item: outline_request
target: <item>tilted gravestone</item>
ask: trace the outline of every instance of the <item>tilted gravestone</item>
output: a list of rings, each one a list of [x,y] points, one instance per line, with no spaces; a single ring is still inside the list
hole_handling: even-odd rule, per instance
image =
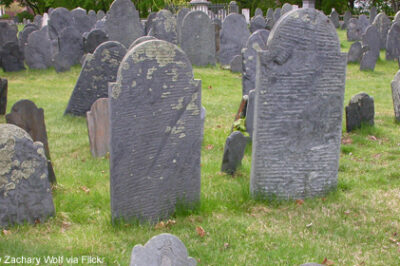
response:
[[[129,47],[133,41],[140,37],[144,35],[144,30],[142,25],[140,21],[139,14],[131,0],[115,0],[111,5],[109,10],[107,14],[107,18],[105,22],[105,31],[108,35],[110,40],[114,41],[118,41],[126,47]]]
[[[332,11],[330,15],[330,19],[335,27],[335,28],[339,28],[339,14],[336,10],[332,10]]]
[[[395,118],[397,122],[400,122],[400,71],[398,71],[395,76],[394,79],[391,84],[392,92],[393,106],[394,108]]]
[[[25,69],[24,62],[24,55],[20,48],[18,44],[18,42],[7,42],[9,43],[4,44],[0,51],[0,64],[5,72],[11,72],[20,71]]]
[[[3,154],[0,158],[0,196],[0,227],[7,227],[16,224],[42,222],[50,216],[54,215],[54,206],[47,171],[47,162],[42,143],[38,142],[33,142],[30,136],[22,129],[14,125],[8,124],[0,124],[0,154]]]
[[[51,53],[52,45],[49,36],[48,30],[48,26],[44,26],[44,27],[37,31],[33,32],[29,35],[27,43],[25,47],[24,55],[26,64],[33,69],[44,69],[49,68],[52,64],[52,51]]]
[[[242,73],[243,71],[243,60],[242,55],[238,55],[234,56],[230,63],[230,68],[231,72],[236,73]]]
[[[67,71],[72,66],[79,63],[81,58],[84,54],[83,47],[83,37],[75,27],[71,26],[63,29],[59,36],[58,49],[58,53],[54,54],[53,63],[55,68],[57,72]]]
[[[8,87],[8,83],[7,79],[1,79],[0,77],[0,115],[5,115],[7,106],[7,97]]]
[[[379,33],[380,39],[380,49],[385,49],[386,47],[387,35],[391,25],[391,21],[387,16],[385,13],[381,12],[375,18],[373,24],[374,25],[376,26]]]
[[[71,11],[71,12],[73,24],[72,25],[79,31],[81,35],[85,32],[86,32],[90,31],[96,22],[98,20],[93,20],[93,18],[88,15],[84,9],[80,8],[76,8]]]
[[[372,25],[371,24],[369,21],[368,17],[366,15],[362,14],[363,15],[360,15],[358,19],[359,23],[360,26],[363,34],[364,34],[368,26]]]
[[[272,8],[268,8],[266,18],[266,29],[271,30],[274,25],[274,10]]]
[[[281,18],[271,31],[266,50],[259,53],[259,61],[257,71],[256,105],[254,123],[251,180],[250,188],[253,197],[275,197],[285,199],[294,199],[322,195],[337,187],[337,182],[346,69],[346,54],[340,53],[340,43],[334,26],[324,14],[315,9],[306,8],[293,11]]]
[[[180,239],[173,235],[165,233],[152,237],[144,246],[140,245],[137,245],[133,248],[131,256],[130,266],[165,266],[169,265],[178,266],[193,266],[197,265],[196,260],[188,256],[187,250],[185,246]]]
[[[148,35],[153,36],[160,40],[164,40],[174,44],[178,44],[177,21],[175,17],[173,15],[169,10],[160,10],[156,15],[151,24],[151,28],[149,31]]]
[[[215,27],[209,17],[204,12],[200,11],[192,11],[186,15],[184,19],[182,24],[181,35],[181,47],[188,57],[192,65],[202,66],[211,65],[215,65],[216,61],[215,34]]]
[[[11,25],[9,24],[5,21],[0,21],[0,48],[9,42],[18,42],[17,35],[18,29],[16,25]]]
[[[291,11],[292,11],[293,7],[291,4],[287,3],[283,4],[280,14],[282,16],[287,13]]]
[[[351,18],[348,23],[347,28],[347,41],[359,41],[363,38],[362,37],[363,32],[358,20],[359,19],[353,18]]]
[[[154,222],[167,217],[173,213],[177,204],[187,208],[193,208],[200,200],[200,170],[201,134],[202,125],[201,118],[201,81],[194,80],[191,64],[184,52],[173,44],[159,40],[151,40],[138,45],[128,52],[121,63],[116,82],[110,84],[109,88],[111,139],[110,146],[111,207],[113,221],[121,219],[125,221],[137,220],[147,222]]]
[[[257,30],[261,29],[265,29],[267,25],[266,24],[264,17],[260,16],[256,16],[252,18],[250,22],[250,32],[253,33]]]
[[[114,41],[109,41],[102,44],[95,50],[94,54],[87,57],[82,68],[81,72],[74,89],[64,114],[69,114],[79,116],[85,116],[87,111],[89,111],[93,103],[100,98],[108,98],[108,82],[112,82],[116,81],[117,73],[120,64],[127,51],[123,45]]]
[[[400,55],[400,21],[393,23],[388,33],[386,47],[386,60],[393,60],[397,59]]]
[[[374,70],[376,63],[379,58],[380,48],[379,33],[375,25],[370,25],[367,29],[365,33],[362,37],[362,48],[363,52],[360,64],[360,70]]]
[[[90,111],[87,112],[86,115],[89,139],[91,152],[94,157],[101,157],[106,156],[107,152],[109,152],[110,128],[108,98],[100,98],[95,101],[91,107]]]
[[[49,16],[48,25],[49,35],[50,39],[55,40],[57,40],[63,30],[68,27],[73,26],[73,20],[71,12],[67,9],[63,7],[58,7],[51,12]]]
[[[252,139],[254,128],[254,118],[255,98],[255,89],[248,91],[248,98],[246,110],[246,118],[245,122],[246,130],[249,134],[250,139]]]
[[[363,52],[362,47],[362,45],[360,41],[355,41],[351,46],[348,53],[347,62],[350,63],[360,63],[362,56]]]
[[[351,11],[347,10],[344,15],[343,24],[342,29],[346,29],[349,21],[352,17],[352,15]]]
[[[255,89],[256,75],[256,66],[257,52],[261,50],[265,50],[266,48],[268,38],[270,32],[267,30],[258,30],[251,35],[248,40],[246,44],[245,48],[242,49],[243,65],[242,88],[242,95],[248,95],[248,92]]]
[[[181,44],[181,33],[182,29],[183,21],[185,17],[190,11],[190,9],[188,8],[183,8],[179,10],[177,14],[177,27],[178,43]]]
[[[93,53],[98,46],[103,43],[109,40],[109,37],[103,30],[95,29],[91,31],[83,34],[83,47],[84,53]]]
[[[374,125],[374,99],[365,93],[359,93],[351,98],[349,105],[345,107],[346,115],[346,131],[349,132],[357,128],[361,128],[362,124]]]
[[[241,164],[242,159],[243,159],[247,141],[246,137],[239,131],[234,131],[228,137],[225,144],[223,158],[222,162],[221,171],[233,175],[236,171],[237,167]]]
[[[241,50],[245,45],[250,35],[245,18],[241,15],[235,13],[227,16],[223,22],[220,34],[220,49],[218,57],[219,62],[223,65],[229,65],[234,56],[241,54]]]
[[[370,10],[369,17],[369,19],[371,24],[374,22],[375,18],[377,15],[377,8],[374,6],[372,6]]]
[[[56,179],[54,171],[52,166],[45,123],[44,116],[44,111],[42,108],[38,108],[32,101],[28,100],[20,100],[13,105],[10,113],[6,115],[6,119],[7,123],[15,125],[25,130],[31,137],[35,141],[39,141],[43,144],[45,153],[48,163],[48,178],[50,183],[56,183]]]

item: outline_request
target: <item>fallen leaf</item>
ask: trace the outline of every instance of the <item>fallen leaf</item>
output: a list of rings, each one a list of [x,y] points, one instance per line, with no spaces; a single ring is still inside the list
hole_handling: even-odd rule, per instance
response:
[[[334,265],[334,262],[333,262],[329,260],[325,257],[325,258],[322,263],[324,265],[331,266],[329,265]]]
[[[160,222],[155,225],[155,229],[160,229],[165,228],[165,223],[162,221]]]
[[[379,140],[375,137],[376,136],[371,135],[370,134],[367,138],[370,140],[375,141]]]
[[[197,234],[201,237],[204,237],[206,232],[205,231],[201,226],[197,226],[196,229]]]
[[[349,215],[350,214],[350,210],[346,210],[345,212],[344,210],[344,214]]]
[[[327,200],[324,196],[323,198],[320,199],[323,201],[323,202]]]
[[[176,224],[176,221],[175,220],[171,220],[169,219],[166,224],[166,227],[170,227],[169,228]]]
[[[82,186],[79,188],[87,194],[90,192],[90,189],[85,186]]]
[[[61,227],[61,233],[63,233],[68,230],[71,226],[71,223],[67,222],[68,221],[63,221]]]
[[[383,155],[379,153],[374,155],[373,154],[373,158],[378,159]]]
[[[214,146],[210,144],[206,146],[207,151],[208,150],[212,150],[214,147]]]
[[[220,125],[215,126],[218,128],[219,128],[223,127]],[[400,147],[400,144],[399,145]]]
[[[349,137],[344,137],[343,139],[342,137],[341,143],[344,145],[348,145],[353,143],[352,139]]]
[[[398,243],[396,239],[391,237],[392,238],[389,238],[390,241],[394,243]]]
[[[7,235],[11,235],[13,233],[11,231],[3,229],[2,232],[3,234],[7,236]]]
[[[34,224],[36,225],[41,223],[40,219],[35,219]]]
[[[102,169],[101,173],[105,173],[104,169],[103,171]]]
[[[308,228],[312,226],[313,225],[312,221],[311,223],[306,225],[306,228]]]
[[[212,88],[211,84],[208,88],[208,89],[212,89]]]
[[[224,243],[224,247],[225,249],[229,248],[230,244],[229,246],[229,243]]]
[[[297,199],[296,202],[297,205],[300,206],[304,203],[304,200],[300,199]]]

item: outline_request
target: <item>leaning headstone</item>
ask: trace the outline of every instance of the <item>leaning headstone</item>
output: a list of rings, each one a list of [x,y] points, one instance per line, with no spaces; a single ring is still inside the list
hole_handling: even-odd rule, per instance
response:
[[[103,31],[98,29],[94,29],[86,34],[83,34],[83,47],[84,53],[93,53],[98,46],[103,43],[109,40],[108,35]]]
[[[27,43],[29,35],[33,32],[39,30],[39,27],[34,24],[29,24],[24,27],[24,28],[20,33],[19,31],[18,38],[20,50],[23,54]]]
[[[45,221],[48,217],[54,215],[54,206],[47,171],[47,162],[42,143],[38,142],[33,142],[30,136],[22,129],[14,125],[6,124],[0,124],[0,157],[0,192],[0,227],[7,227],[16,224],[21,224],[27,222],[32,224]]]
[[[105,156],[109,151],[109,144],[110,136],[109,132],[110,130],[109,115],[108,98],[101,98],[96,100],[91,107],[90,111],[87,112],[86,115],[89,139],[91,152],[94,157],[101,157]]]
[[[97,20],[93,20],[86,12],[87,11],[81,8],[76,8],[72,10],[71,13],[73,20],[73,26],[82,34],[91,30]]]
[[[353,18],[351,18],[348,23],[347,28],[347,41],[359,41],[363,38],[362,37],[363,32],[358,20],[359,19]]]
[[[160,10],[152,21],[151,28],[148,35],[153,36],[160,40],[164,40],[174,44],[178,44],[177,29],[177,21],[176,19],[170,11],[163,9],[165,10]]]
[[[352,17],[352,15],[351,11],[347,10],[344,15],[343,24],[342,29],[347,29],[347,26],[349,21]]]
[[[229,14],[234,13],[239,14],[239,8],[238,4],[234,1],[231,1],[229,4]]]
[[[131,0],[115,0],[111,5],[106,17],[105,26],[105,31],[108,35],[110,40],[114,41],[118,41],[126,47],[129,47],[133,41],[140,37],[144,35],[144,30],[142,25],[140,21],[139,14]]]
[[[385,49],[386,47],[387,35],[391,25],[391,21],[387,16],[385,13],[381,12],[376,16],[374,21],[373,24],[374,25],[376,26],[379,33],[380,38],[380,49]]]
[[[375,25],[370,25],[367,29],[365,33],[362,37],[362,52],[363,50],[362,58],[360,64],[360,70],[374,70],[376,63],[379,58],[380,46],[379,37],[379,33]]]
[[[177,14],[177,27],[178,43],[181,44],[181,33],[182,29],[183,21],[185,17],[190,11],[190,9],[188,8],[183,8],[179,10]]]
[[[374,125],[374,99],[365,93],[359,93],[351,98],[349,105],[345,107],[346,115],[346,131],[349,132],[357,128],[360,128],[364,123],[370,125]]]
[[[20,100],[13,105],[10,113],[6,115],[6,123],[13,124],[25,130],[31,137],[35,141],[39,141],[43,144],[45,153],[48,163],[48,178],[51,183],[56,183],[56,179],[54,171],[52,166],[49,148],[47,134],[44,117],[44,111],[42,108],[38,108],[32,101],[28,100]]]
[[[58,49],[58,53],[54,55],[53,62],[55,68],[57,72],[61,72],[69,70],[71,66],[79,63],[81,58],[84,54],[83,47],[83,37],[75,27],[70,26],[63,29],[60,34],[59,38]]]
[[[188,256],[187,250],[185,246],[180,239],[173,235],[165,233],[152,237],[144,246],[140,245],[137,245],[133,248],[131,256],[130,266],[156,266],[160,265],[165,266],[169,265],[180,266],[193,266],[197,265],[196,260]]]
[[[222,162],[221,171],[233,175],[240,164],[243,158],[247,142],[246,137],[239,131],[234,131],[228,137],[225,144],[223,158]]]
[[[116,81],[117,73],[120,64],[127,51],[123,45],[114,41],[109,41],[104,43],[103,43],[95,50],[94,54],[87,57],[82,68],[81,72],[74,89],[65,112],[65,114],[69,114],[79,116],[85,116],[87,111],[89,111],[93,103],[100,98],[108,98],[108,83]]]
[[[241,50],[245,45],[250,35],[246,22],[244,17],[238,14],[234,13],[227,16],[223,22],[220,34],[220,41],[219,62],[223,65],[229,65],[234,56],[241,54]]]
[[[14,42],[12,43],[18,42],[17,35],[18,30],[16,26],[17,25],[11,25],[5,21],[0,21],[0,48],[9,42]]]
[[[256,8],[255,13],[254,17],[255,16],[262,16],[263,18],[263,13],[262,9],[258,8]]]
[[[192,208],[200,201],[200,170],[201,134],[201,81],[194,80],[191,64],[184,52],[174,44],[159,40],[151,40],[138,45],[128,52],[120,66],[116,83],[110,83],[109,89],[111,138],[110,145],[111,209],[113,221],[121,219],[128,221],[156,222],[171,215],[174,211],[177,203],[184,208]]]
[[[287,3],[283,4],[280,14],[282,16],[287,13],[291,11],[292,11],[293,7],[291,4]]]
[[[395,120],[398,122],[400,122],[400,71],[398,71],[395,76],[394,79],[391,84],[392,92],[393,107],[394,107]]]
[[[256,16],[252,18],[250,22],[250,32],[252,33],[256,31],[257,30],[261,29],[265,29],[267,25],[266,24],[264,17],[260,16]]]
[[[266,29],[271,30],[274,25],[274,10],[272,8],[268,8],[266,18]]]
[[[5,115],[7,106],[7,97],[8,87],[8,83],[7,79],[1,79],[0,77],[0,115]]]
[[[33,69],[44,69],[49,68],[52,64],[52,55],[51,51],[52,47],[50,39],[49,40],[48,26],[44,26],[44,27],[37,31],[32,32],[29,36],[25,48],[24,53],[25,61],[28,66]]]
[[[215,34],[215,27],[209,17],[204,12],[200,11],[192,11],[186,15],[184,19],[182,24],[181,35],[181,47],[188,57],[192,65],[202,66],[211,65],[215,65],[216,61]]]
[[[371,24],[374,22],[375,18],[377,15],[377,8],[374,6],[372,6],[370,10],[369,19]]]
[[[388,33],[386,45],[386,60],[393,60],[397,59],[400,55],[400,21],[393,23]]]
[[[5,72],[13,72],[20,71],[25,69],[24,62],[24,55],[20,48],[18,44],[18,42],[9,42],[5,44],[4,44],[0,51],[0,60],[1,60],[0,64]]]
[[[152,12],[148,15],[145,25],[145,33],[147,36],[151,28],[152,22],[156,16],[157,14],[157,12]]]
[[[236,73],[242,73],[243,71],[243,60],[242,55],[238,55],[234,56],[230,63],[230,68],[231,72]]]
[[[295,10],[283,17],[273,29],[268,40],[266,51],[260,52],[257,73],[256,104],[254,122],[251,180],[250,188],[253,196],[263,198],[275,197],[282,199],[295,199],[322,195],[336,188],[339,160],[343,105],[346,71],[346,54],[340,53],[340,42],[335,29],[330,20],[321,12],[315,9],[307,8]]]
[[[350,63],[360,63],[362,56],[363,53],[362,46],[361,42],[357,41],[351,45],[351,46],[348,53],[347,62]]]
[[[359,23],[360,26],[363,34],[364,34],[368,26],[372,25],[371,24],[369,21],[368,17],[366,15],[362,14],[363,15],[360,15],[358,19]]]
[[[249,91],[255,89],[256,77],[256,66],[257,52],[261,50],[265,50],[266,48],[268,38],[270,32],[267,30],[258,30],[251,35],[247,41],[245,48],[242,49],[243,66],[242,87],[242,95],[248,95]]]
[[[254,118],[255,94],[256,94],[254,89],[248,92],[248,98],[246,110],[246,118],[245,122],[246,130],[249,134],[251,140],[252,139],[254,128]]]
[[[131,45],[128,50],[128,51],[132,49],[135,46],[146,41],[152,40],[156,40],[158,39],[152,36],[146,36],[148,35],[144,36],[143,36],[135,40]]]
[[[61,33],[64,29],[73,25],[73,20],[72,15],[69,10],[63,7],[58,7],[51,12],[49,16],[48,25],[49,35],[50,39],[55,40],[57,40]]]

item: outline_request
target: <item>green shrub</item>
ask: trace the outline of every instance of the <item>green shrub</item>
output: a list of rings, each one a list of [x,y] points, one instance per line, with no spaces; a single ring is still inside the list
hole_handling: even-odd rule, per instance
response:
[[[17,16],[18,20],[20,23],[24,21],[23,20],[24,18],[33,21],[34,17],[33,14],[32,14],[27,11],[24,11],[19,13],[15,16]]]
[[[1,16],[0,19],[10,19],[10,16],[7,14],[5,14]]]

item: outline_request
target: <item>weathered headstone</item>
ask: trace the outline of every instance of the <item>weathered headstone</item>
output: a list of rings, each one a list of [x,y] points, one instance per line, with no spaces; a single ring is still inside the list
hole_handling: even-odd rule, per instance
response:
[[[274,25],[274,10],[272,8],[268,8],[266,18],[266,29],[271,30]]]
[[[52,65],[52,53],[51,51],[52,47],[48,31],[48,26],[44,26],[44,27],[37,31],[32,32],[29,36],[25,49],[24,53],[25,61],[29,68],[36,69],[46,69]]]
[[[245,45],[250,35],[246,22],[243,16],[235,13],[227,16],[223,22],[220,34],[220,41],[219,62],[223,65],[229,65],[229,64],[235,55],[241,55],[241,50]]]
[[[181,34],[183,23],[183,21],[185,17],[190,11],[190,9],[188,8],[183,8],[179,10],[177,14],[177,29],[178,43],[181,44]]]
[[[5,21],[0,21],[0,48],[9,42],[18,42],[17,35],[18,30],[17,27],[9,24]]]
[[[374,25],[376,26],[379,33],[380,38],[380,49],[385,49],[386,47],[387,35],[391,25],[391,21],[387,16],[385,13],[381,12],[376,16],[374,21],[373,24]]]
[[[364,34],[368,26],[372,25],[371,24],[369,21],[368,17],[366,15],[362,14],[363,15],[360,15],[358,19],[359,23],[360,26],[363,34]]]
[[[106,15],[104,11],[102,10],[98,10],[97,15],[96,13],[97,20],[99,20],[103,19]]]
[[[210,19],[207,14],[202,11],[192,11],[186,15],[184,19],[182,24],[181,35],[182,36],[181,43],[181,47],[188,57],[192,65],[202,66],[211,65],[215,65],[216,61],[215,34],[215,27]]]
[[[97,15],[95,11],[93,10],[89,10],[88,15],[89,16],[91,21],[93,22],[91,22],[92,24],[92,28],[95,23],[96,23],[97,19]]]
[[[393,107],[394,107],[395,120],[398,122],[400,122],[400,71],[398,71],[395,76],[394,79],[391,84],[392,92]]]
[[[229,8],[229,14],[234,13],[239,14],[239,8],[238,4],[235,1],[231,1],[229,4],[228,10]]]
[[[69,114],[79,116],[85,116],[87,111],[89,111],[93,103],[100,98],[108,98],[108,82],[112,82],[116,81],[117,73],[120,64],[127,51],[123,45],[114,41],[109,41],[104,43],[103,43],[95,50],[94,54],[86,58],[80,74],[66,109],[65,114]]]
[[[35,141],[39,141],[43,144],[44,150],[48,163],[48,178],[50,183],[56,183],[56,179],[54,171],[52,166],[45,123],[44,116],[44,111],[42,108],[38,108],[32,101],[28,100],[20,100],[13,105],[10,113],[6,115],[6,119],[7,123],[15,125],[25,130],[31,137]]]
[[[250,186],[252,195],[256,197],[274,197],[286,199],[294,199],[322,195],[337,187],[337,182],[346,69],[346,54],[340,53],[340,42],[333,24],[323,13],[315,9],[307,8],[293,11],[281,18],[270,33],[266,51],[259,52],[259,60],[257,72],[256,105],[254,123],[251,180]]]
[[[116,83],[110,83],[109,90],[111,133],[110,151],[111,203],[112,217],[114,221],[122,218],[126,221],[136,220],[150,222],[154,222],[167,217],[174,212],[176,204],[189,208],[193,207],[200,201],[200,164],[201,138],[201,81],[194,80],[190,62],[184,52],[173,44],[159,40],[151,40],[138,45],[128,52],[120,66]]]
[[[379,33],[375,25],[370,25],[367,29],[365,33],[362,37],[362,48],[363,52],[362,57],[360,64],[360,70],[374,70],[376,63],[379,58],[380,47],[379,34]]]
[[[55,9],[49,14],[48,26],[49,34],[50,39],[55,40],[57,40],[61,33],[64,29],[73,25],[73,19],[71,14],[69,10],[63,7],[59,7]]]
[[[246,130],[249,134],[251,140],[252,139],[254,128],[254,118],[255,98],[255,89],[248,91],[248,98],[246,110],[246,118],[245,122]]]
[[[165,266],[169,265],[178,266],[193,266],[197,265],[196,260],[188,256],[187,250],[185,246],[180,239],[175,236],[170,234],[165,233],[152,237],[144,246],[140,245],[137,245],[133,248],[131,256],[130,266]]]
[[[5,115],[7,106],[7,97],[8,87],[8,83],[7,79],[1,79],[0,77],[0,115]]]
[[[54,206],[47,171],[47,162],[42,143],[38,142],[33,142],[30,136],[22,129],[14,125],[6,124],[0,124],[0,152],[2,155],[0,158],[0,188],[0,227],[7,227],[16,224],[21,224],[25,222],[34,223],[38,221],[42,222],[50,216],[54,215]]]
[[[347,10],[344,15],[343,24],[342,29],[347,29],[347,26],[349,21],[352,17],[352,15],[351,11]]]
[[[225,144],[223,158],[222,162],[221,171],[233,175],[240,164],[243,158],[247,142],[246,137],[239,131],[233,131],[227,139]]]
[[[248,95],[249,91],[255,89],[256,75],[256,66],[257,52],[261,50],[265,50],[266,48],[268,38],[270,32],[267,30],[258,30],[251,35],[248,40],[246,44],[245,48],[242,49],[243,65],[242,88],[242,95]]]
[[[176,19],[170,11],[163,9],[165,10],[160,10],[156,15],[151,24],[151,28],[148,35],[153,36],[160,40],[164,40],[174,44],[178,44],[177,29],[177,21]]]
[[[264,17],[260,16],[256,16],[252,18],[250,22],[250,32],[252,33],[256,31],[257,30],[261,29],[265,29],[266,27],[266,23]]]
[[[400,21],[393,23],[388,33],[386,45],[386,60],[393,60],[397,59],[400,55]]]
[[[111,5],[109,10],[107,14],[107,18],[105,22],[105,31],[108,35],[110,40],[117,41],[124,45],[125,47],[129,47],[133,41],[140,37],[144,35],[144,30],[142,25],[140,21],[139,14],[131,0],[115,0]]]
[[[370,125],[374,125],[374,99],[365,93],[359,93],[351,98],[349,105],[345,107],[346,115],[346,131],[349,132],[357,128],[361,127],[363,123]]]
[[[351,18],[348,23],[347,28],[347,41],[359,41],[363,38],[362,37],[363,32],[358,20],[359,19],[353,18]]]
[[[281,8],[276,8],[274,11],[274,24],[277,23],[277,22],[281,16]]]
[[[107,16],[104,16],[102,19],[98,20],[97,21],[94,26],[93,29],[98,29],[103,31],[107,33],[106,30],[106,26]]]
[[[109,40],[108,36],[103,30],[95,29],[91,31],[84,34],[83,35],[83,47],[84,53],[93,53],[98,46],[103,43]]]
[[[151,28],[152,22],[156,16],[157,14],[157,12],[152,12],[148,15],[145,25],[145,33],[147,36]]]
[[[38,14],[38,15],[35,16],[34,19],[33,23],[38,26],[39,30],[42,26],[43,18],[43,16]]]
[[[71,11],[71,12],[73,24],[74,27],[79,31],[81,35],[85,32],[89,32],[97,21],[96,19],[94,20],[88,15],[84,9],[80,8],[76,8]]]
[[[258,8],[256,8],[255,13],[254,17],[255,16],[262,16],[263,18],[263,13],[262,9]]]
[[[24,52],[25,47],[27,43],[29,35],[33,32],[39,30],[39,27],[34,24],[29,24],[24,27],[24,28],[18,35],[18,39],[19,45],[21,52]]]
[[[238,73],[242,73],[243,71],[243,60],[242,55],[238,55],[234,56],[230,63],[230,68],[231,72]]]
[[[59,38],[58,47],[58,53],[54,55],[53,62],[55,68],[57,72],[67,71],[72,66],[79,63],[81,58],[84,54],[83,47],[83,37],[75,27],[71,26],[63,29],[60,34]]]
[[[108,98],[100,98],[95,101],[91,107],[90,111],[87,112],[86,115],[91,153],[92,153],[93,157],[101,157],[105,156],[109,151],[110,131]]]
[[[377,15],[377,8],[374,6],[372,6],[370,10],[369,16],[370,14],[369,19],[371,24],[374,22],[375,18]]]
[[[292,11],[293,7],[291,4],[287,3],[283,4],[280,14],[282,16],[287,13],[291,11]]]
[[[5,44],[4,44],[0,51],[0,60],[1,60],[0,64],[5,72],[11,72],[20,71],[25,69],[24,62],[24,55],[20,48],[18,44],[18,42],[9,42]]]
[[[148,35],[144,36],[143,36],[135,40],[131,45],[128,50],[128,51],[132,49],[135,46],[146,41],[152,40],[156,40],[158,39],[152,36],[146,36]]]
[[[213,24],[215,28],[215,43],[216,51],[216,55],[218,58],[218,54],[220,49],[220,29],[221,31],[222,22],[218,19],[214,19],[213,22]]]
[[[361,42],[359,41],[355,41],[351,46],[348,53],[347,62],[350,63],[360,63],[362,56],[363,52]]]

